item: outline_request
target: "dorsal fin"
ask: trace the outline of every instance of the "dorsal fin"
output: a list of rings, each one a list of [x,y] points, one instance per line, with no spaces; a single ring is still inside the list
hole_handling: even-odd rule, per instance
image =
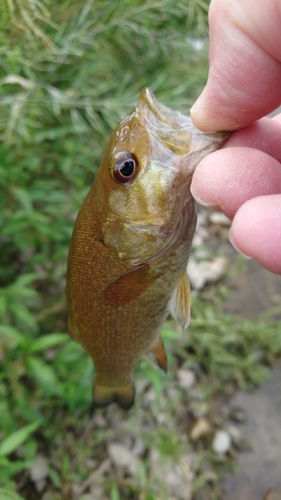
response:
[[[179,280],[171,298],[168,305],[168,308],[172,316],[180,325],[183,331],[186,329],[189,323],[190,315],[190,287],[186,269],[181,276]]]

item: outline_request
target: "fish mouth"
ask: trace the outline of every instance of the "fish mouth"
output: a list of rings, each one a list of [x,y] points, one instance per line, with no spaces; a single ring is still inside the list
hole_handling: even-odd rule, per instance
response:
[[[146,88],[141,92],[139,101],[136,107],[136,110],[141,120],[150,133],[155,137],[169,150],[178,156],[190,155],[194,155],[194,161],[191,162],[189,157],[188,165],[189,171],[193,172],[197,164],[203,158],[208,154],[220,148],[232,133],[230,132],[204,133],[194,126],[189,116],[184,115],[179,111],[174,111],[158,102],[150,89]]]
[[[218,149],[226,140],[229,136],[230,132],[224,132],[212,134],[206,134],[196,128],[189,117],[182,114],[178,111],[174,111],[158,102],[151,91],[147,88],[142,91],[136,111],[140,120],[150,136],[154,161],[160,160],[163,169],[170,169],[174,171],[172,185],[168,195],[173,206],[168,219],[161,215],[150,224],[142,218],[142,222],[133,224],[134,230],[153,236],[158,243],[155,252],[144,258],[143,257],[130,259],[131,264],[139,264],[143,262],[152,263],[169,254],[185,239],[190,232],[189,226],[194,215],[194,201],[190,192],[190,186],[193,173],[198,163],[208,154]]]
[[[156,165],[164,172],[166,181],[163,186],[169,185],[169,189],[165,187],[167,200],[161,210],[153,213],[148,218],[142,212],[140,217],[129,221],[127,214],[123,224],[131,235],[138,233],[138,247],[133,249],[131,256],[128,251],[119,253],[120,258],[127,260],[133,265],[138,265],[145,262],[152,263],[167,256],[186,239],[192,237],[196,218],[194,211],[194,201],[190,192],[190,186],[193,173],[198,163],[208,154],[218,149],[226,141],[230,134],[229,132],[224,132],[212,134],[206,134],[196,128],[189,117],[168,108],[157,101],[151,91],[146,88],[142,92],[138,103],[134,111],[134,116],[147,134],[147,143],[149,144],[147,152],[147,169],[155,172]],[[155,197],[155,192],[150,193]],[[140,254],[141,248],[145,248]],[[146,237],[148,243],[146,248]]]

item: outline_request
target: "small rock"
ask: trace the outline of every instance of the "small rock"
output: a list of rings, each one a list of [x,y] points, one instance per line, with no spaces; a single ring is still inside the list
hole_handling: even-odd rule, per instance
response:
[[[161,458],[159,453],[156,448],[152,448],[150,449],[149,458],[150,474],[153,475],[155,474],[156,475],[159,470],[160,466]]]
[[[216,212],[216,211],[210,213],[209,218],[210,223],[215,224],[226,226],[230,226],[231,224],[231,220],[222,213],[220,212]]]
[[[211,430],[211,426],[209,421],[205,418],[202,417],[197,420],[193,426],[192,429],[190,433],[190,437],[191,441],[196,441],[209,434]]]
[[[199,212],[197,215],[197,225],[196,229],[207,226],[208,222],[208,217],[209,213],[204,211],[205,212]]]
[[[196,262],[194,258],[190,258],[187,268],[189,278],[192,288],[196,290],[202,290],[207,282],[213,283],[218,281],[223,275],[225,271],[226,265],[226,261],[224,257],[216,257],[211,260],[207,260]]]
[[[230,435],[227,431],[223,430],[218,430],[215,435],[213,440],[212,447],[215,453],[222,455],[228,452],[230,448],[231,444],[231,439]]]
[[[106,500],[106,495],[103,487],[101,486],[97,486],[93,485],[90,489],[90,494],[91,494],[93,499],[95,500],[99,499],[100,500]]]
[[[219,428],[224,427],[225,420],[224,416],[220,413],[216,413],[218,414],[212,414],[211,417],[212,424],[214,427]]]
[[[44,489],[47,476],[48,476],[48,465],[47,461],[45,457],[41,455],[36,456],[36,460],[35,464],[30,468],[30,476],[31,480],[35,483],[35,486],[38,492],[40,492]]]
[[[240,451],[253,451],[253,446],[252,442],[248,439],[243,437],[241,437],[241,440],[235,445],[237,450]]]
[[[101,428],[102,428],[106,427],[107,423],[105,418],[100,414],[96,414],[95,417],[95,426]]]
[[[226,382],[224,385],[223,389],[223,393],[227,396],[229,397],[233,396],[236,392],[237,389],[234,383],[232,382]],[[229,416],[229,410],[228,408],[227,416]]]
[[[168,414],[166,413],[162,413],[160,412],[156,414],[156,419],[158,424],[161,425],[165,424],[167,422]]]
[[[191,486],[192,482],[192,475],[186,471],[184,471],[178,464],[172,465],[165,468],[164,473],[164,481],[166,485],[167,489],[168,498],[174,498],[178,500],[191,500],[192,496]]]
[[[172,400],[177,398],[178,394],[178,392],[176,388],[172,386],[170,386],[167,390],[167,400]]]
[[[190,370],[184,369],[178,369],[177,374],[178,378],[180,387],[187,391],[188,391],[193,388],[196,383],[196,377],[194,372]]]
[[[209,411],[209,406],[208,402],[204,401],[193,401],[191,402],[190,403],[190,410],[192,414],[195,419],[198,419],[207,415]]]
[[[244,438],[241,434],[240,430],[236,427],[232,425],[231,425],[227,427],[227,431],[230,433],[232,443],[237,450],[240,451],[252,451],[253,449],[252,442],[248,439]]]
[[[204,261],[200,262],[206,281],[211,283],[216,282],[222,277],[225,271],[226,265],[226,261],[224,257],[215,257],[213,260],[209,261]]]
[[[204,227],[197,227],[196,230],[192,243],[192,248],[195,249],[201,247],[208,238],[209,236],[209,231]]]
[[[157,478],[165,486],[167,493],[167,498],[181,500],[191,500],[192,496],[192,481],[193,477],[187,462],[183,463],[182,468],[180,465],[170,461],[167,464],[167,460],[164,462],[158,451],[153,448],[150,453],[150,468],[151,474]]]
[[[206,283],[206,279],[204,275],[201,267],[199,263],[197,262],[191,257],[188,262],[187,271],[189,279],[192,289],[196,290],[200,290],[203,289]]]
[[[190,397],[194,400],[198,401],[203,402],[205,397],[205,394],[203,390],[200,386],[198,386],[194,388],[190,391]]]
[[[36,462],[35,463],[30,469],[30,476],[33,482],[37,482],[38,481],[46,478],[48,474],[48,467],[46,458],[40,455],[39,454],[36,458]]]
[[[97,468],[98,464],[98,461],[94,459],[90,458],[86,458],[84,462],[87,467],[88,468],[92,470],[93,469]]]
[[[156,401],[156,397],[154,388],[152,387],[150,387],[145,393],[145,398],[147,402],[154,403]]]
[[[234,407],[230,409],[229,416],[230,419],[236,422],[243,423],[245,423],[247,420],[247,415],[245,411],[242,408],[238,407]]]
[[[137,379],[136,382],[136,390],[137,394],[142,394],[146,391],[149,386],[149,381],[146,379]]]
[[[278,490],[271,489],[265,494],[264,499],[265,500],[281,500],[281,491],[276,491]]]
[[[201,260],[206,260],[211,258],[210,255],[210,250],[205,247],[200,246],[202,247],[198,248],[194,251],[194,255],[196,259],[200,261]]]
[[[194,249],[200,247],[203,245],[203,240],[199,234],[195,233],[194,238],[193,236],[192,247]]]
[[[241,433],[239,429],[233,425],[229,425],[227,428],[227,431],[230,435],[232,443],[237,447],[239,447],[240,443],[242,438]]]
[[[132,452],[121,443],[110,443],[108,446],[108,453],[111,460],[116,466],[121,467],[127,469],[130,473],[134,474],[137,470],[137,466],[136,459]]]
[[[138,438],[136,438],[135,442],[132,449],[132,453],[136,456],[141,456],[145,453],[146,447],[145,443],[140,439]]]

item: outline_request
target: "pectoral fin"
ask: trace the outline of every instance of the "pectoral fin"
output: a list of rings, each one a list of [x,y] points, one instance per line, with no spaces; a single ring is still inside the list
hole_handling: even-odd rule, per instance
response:
[[[184,271],[179,280],[172,296],[168,304],[168,308],[173,318],[179,323],[183,330],[185,330],[189,324],[190,314],[190,287],[188,278],[186,270]]]
[[[156,360],[159,367],[165,372],[167,372],[167,358],[163,341],[160,335],[157,338],[150,347],[149,350],[154,356]]]
[[[118,306],[129,303],[133,300],[137,299],[140,294],[146,290],[151,283],[151,279],[148,273],[149,267],[147,264],[142,264],[142,265],[132,269],[132,270],[122,276],[116,281],[109,286],[104,292],[104,296],[106,300],[110,301],[114,305]]]

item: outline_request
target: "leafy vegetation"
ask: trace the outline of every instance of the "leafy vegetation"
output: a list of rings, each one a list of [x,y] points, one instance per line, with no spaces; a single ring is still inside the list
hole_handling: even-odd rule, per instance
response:
[[[196,372],[200,389],[200,403],[207,407],[214,391],[222,390],[225,383],[231,381],[243,388],[260,383],[267,373],[264,363],[271,363],[281,350],[281,333],[269,319],[258,324],[220,314],[223,293],[216,293],[216,298],[194,296],[192,326],[187,337],[180,335],[174,322],[166,323],[163,337],[168,348],[171,369],[167,378],[143,359],[138,365],[136,375],[139,396],[134,409],[126,416],[114,406],[92,418],[89,412],[93,374],[92,362],[83,349],[67,337],[64,294],[66,260],[74,219],[97,169],[111,130],[135,104],[140,90],[147,85],[156,93],[159,100],[172,107],[187,110],[203,86],[207,71],[207,48],[197,51],[193,39],[206,35],[208,1],[194,0],[187,3],[174,0],[107,0],[85,1],[1,0],[0,66],[0,135],[0,245],[0,500],[19,500],[18,494],[27,499],[87,499],[87,480],[106,460],[107,446],[121,436],[142,445],[134,474],[123,477],[118,469],[97,476],[95,498],[161,500],[168,496],[161,478],[168,468],[179,462],[188,475],[192,473],[184,458],[190,449],[187,431],[198,403],[198,395],[185,395],[176,382],[177,367],[188,367]],[[200,453],[192,467],[193,490],[199,499],[202,487],[208,485],[209,498],[215,498],[216,464],[225,465],[223,460],[206,451]],[[39,456],[44,456],[49,464],[43,490],[36,489],[29,472]],[[152,467],[154,451],[162,465],[159,471]]]

